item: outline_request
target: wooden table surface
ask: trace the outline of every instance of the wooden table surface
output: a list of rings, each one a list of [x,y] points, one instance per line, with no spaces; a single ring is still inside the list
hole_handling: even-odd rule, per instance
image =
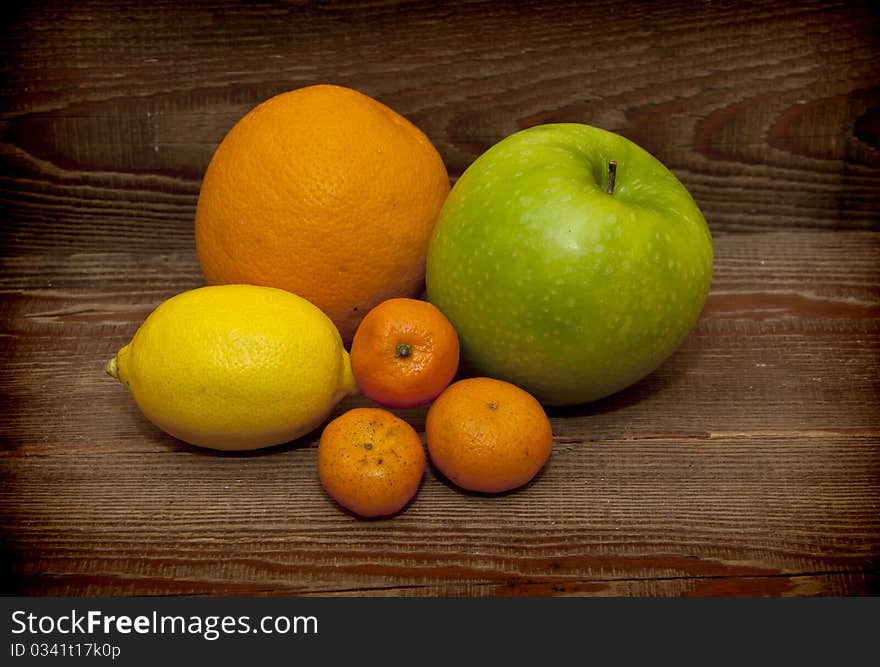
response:
[[[870,3],[766,2],[301,3],[51,2],[13,4],[0,29],[0,292],[2,320],[1,506],[3,594],[76,596],[161,595],[615,596],[846,596],[880,594],[880,214],[880,21]],[[316,434],[274,449],[248,454],[219,454],[190,447],[154,429],[102,367],[156,305],[175,293],[203,284],[193,246],[193,217],[202,173],[221,136],[253,105],[276,93],[323,80],[359,88],[405,114],[433,138],[454,179],[479,153],[512,131],[546,121],[582,121],[622,133],[654,153],[680,177],[703,209],[714,236],[717,270],[701,321],[678,352],[645,381],[596,404],[550,411],[555,437],[552,458],[535,482],[514,493],[493,497],[458,492],[430,468],[415,501],[398,517],[364,522],[339,510],[321,490],[316,474]],[[399,412],[423,433],[425,409]],[[343,402],[339,410],[368,403],[360,397]]]

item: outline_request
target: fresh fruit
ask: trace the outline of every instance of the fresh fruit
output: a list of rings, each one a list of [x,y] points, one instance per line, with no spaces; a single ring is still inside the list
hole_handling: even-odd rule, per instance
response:
[[[431,241],[427,269],[427,296],[450,320],[459,334],[463,364],[476,373],[504,379],[523,387],[547,405],[577,404],[597,399],[627,387],[657,368],[681,343],[697,320],[710,288],[713,258],[711,235],[699,208],[683,185],[658,160],[626,138],[600,129],[578,124],[554,124],[532,127],[507,137],[480,156],[457,181],[442,210]]]
[[[245,285],[207,286],[178,294],[162,303],[145,320],[132,339],[107,365],[106,371],[126,385],[143,414],[156,426],[179,439],[198,446],[224,450],[248,450],[280,444],[302,436],[320,425],[344,396],[357,392],[348,356],[336,327],[319,309],[305,299],[279,289]]]
[[[422,289],[428,240],[441,206],[450,189],[448,173],[437,150],[418,128],[382,103],[352,89],[331,85],[315,85],[283,93],[263,102],[238,121],[219,145],[204,175],[197,206],[195,226],[196,246],[202,270],[209,283],[246,283],[284,288],[313,302],[327,314],[337,326],[348,345],[359,321],[372,307],[391,297],[415,295]]]
[[[423,476],[426,458],[423,446],[417,433],[406,421],[381,408],[353,408],[330,422],[323,431],[318,448],[318,471],[320,480],[327,493],[343,507],[361,516],[368,517],[384,516],[399,512],[416,494]]]
[[[438,469],[457,486],[468,490],[491,493],[497,493],[517,488],[529,482],[546,463],[552,448],[552,427],[540,403],[531,395],[515,385],[496,379],[478,377],[461,380],[450,385],[434,402],[428,410],[426,424],[427,444],[431,460]]]
[[[425,301],[407,298],[394,298],[386,301],[372,309],[364,318],[355,334],[351,348],[351,361],[353,373],[362,393],[380,405],[393,408],[410,408],[426,404],[438,396],[449,384],[457,373],[459,358],[459,346],[456,332],[444,315],[433,305]]]

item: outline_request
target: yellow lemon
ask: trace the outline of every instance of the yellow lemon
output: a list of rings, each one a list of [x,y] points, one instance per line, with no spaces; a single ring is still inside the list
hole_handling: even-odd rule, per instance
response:
[[[107,363],[106,371],[128,387],[141,412],[155,425],[175,437],[198,446],[224,450],[248,450],[280,444],[299,437],[320,426],[344,397],[357,392],[347,354],[336,326],[321,310],[305,299],[283,290],[249,285],[224,285],[199,288],[176,295],[160,305],[149,315],[130,341]]]

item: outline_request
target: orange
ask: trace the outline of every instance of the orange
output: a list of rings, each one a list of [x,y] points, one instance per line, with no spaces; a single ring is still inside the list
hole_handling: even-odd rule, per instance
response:
[[[510,490],[528,483],[546,463],[552,448],[552,431],[550,422],[537,399],[513,384],[491,378],[470,378],[453,383],[437,398],[428,411],[426,424],[427,444],[432,463],[449,479],[460,488],[479,492],[496,493]]]
[[[389,515],[400,511],[416,494],[423,476],[426,458],[422,442],[413,427],[395,415],[381,408],[353,408],[330,422],[323,431],[318,448],[318,471],[320,480],[327,493],[345,508],[361,516],[370,517]]]
[[[360,320],[372,307],[393,296],[417,296],[423,285],[428,239],[451,184],[443,160],[426,135],[405,118],[373,98],[349,88],[332,85],[315,85],[279,94],[258,105],[237,122],[217,148],[204,175],[197,206],[195,225],[196,248],[202,270],[208,283],[244,283],[283,288],[311,301],[332,319],[348,345]]]
[[[457,372],[459,360],[459,344],[456,331],[446,317],[433,305],[425,301],[407,298],[394,298],[379,304],[367,314],[356,331],[351,348],[352,371],[362,393],[380,405],[393,408],[411,408],[429,403],[447,387]]]

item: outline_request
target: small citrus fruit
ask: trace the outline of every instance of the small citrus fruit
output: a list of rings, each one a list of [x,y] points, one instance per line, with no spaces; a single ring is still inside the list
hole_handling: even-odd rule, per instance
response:
[[[203,287],[178,294],[158,306],[144,321],[129,344],[125,345],[107,365],[106,371],[127,386],[139,408],[150,421],[171,435],[195,445],[222,450],[248,450],[279,444],[298,438],[319,426],[343,397],[357,392],[348,356],[336,327],[319,309],[305,299],[279,289],[244,285]]]
[[[428,411],[426,424],[427,444],[432,463],[449,479],[459,487],[473,491],[496,493],[510,490],[528,483],[545,464],[552,450],[552,427],[543,409],[535,398],[515,385],[495,379],[479,377],[462,380],[452,384],[439,396]]]
[[[332,85],[314,85],[279,94],[261,103],[239,120],[220,143],[205,173],[198,200],[195,224],[196,247],[203,273],[210,284],[246,283],[284,288],[315,303],[334,321],[348,345],[359,321],[374,306],[390,297],[415,295],[422,289],[429,237],[451,184],[443,160],[426,135],[409,121],[379,101],[349,88]]]
[[[353,408],[330,422],[323,431],[318,448],[318,471],[320,480],[327,493],[345,508],[361,516],[372,517],[389,515],[400,511],[417,492],[423,476],[426,458],[423,446],[417,433],[407,422],[382,408]]]
[[[433,305],[425,301],[407,298],[396,298],[385,301],[371,310],[362,321],[355,334],[351,349],[352,370],[362,393],[381,405],[393,408],[411,408],[429,403],[447,387],[457,373],[459,358],[459,344],[455,330],[443,314]]]

